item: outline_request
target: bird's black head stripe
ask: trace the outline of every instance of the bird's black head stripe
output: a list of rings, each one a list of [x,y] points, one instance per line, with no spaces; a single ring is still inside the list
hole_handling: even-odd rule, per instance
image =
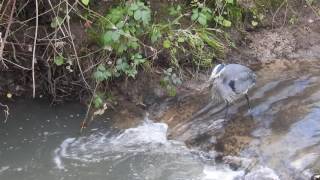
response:
[[[225,64],[219,64],[217,71],[218,74],[225,66]]]
[[[230,80],[228,84],[231,88],[233,92],[236,92],[235,87],[235,81],[234,80]]]

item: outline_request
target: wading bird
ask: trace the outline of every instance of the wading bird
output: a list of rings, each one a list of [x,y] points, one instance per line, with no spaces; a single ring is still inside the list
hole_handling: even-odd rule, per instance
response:
[[[217,101],[220,102],[224,100],[227,104],[226,111],[226,115],[227,117],[229,105],[235,101],[239,98],[245,96],[250,111],[251,107],[248,95],[248,90],[252,88],[255,84],[256,80],[256,75],[252,70],[245,66],[238,64],[218,64],[213,70],[211,75],[208,81],[209,84],[210,82],[212,97],[213,101]]]

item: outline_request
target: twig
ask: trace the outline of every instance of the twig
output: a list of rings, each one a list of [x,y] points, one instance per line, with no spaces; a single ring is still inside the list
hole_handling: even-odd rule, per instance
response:
[[[38,18],[39,20],[38,15],[38,0],[35,1],[36,9],[36,21],[35,34],[33,46],[33,51],[32,66],[32,73],[33,89],[33,98],[35,98],[35,71],[34,67],[36,59],[35,55],[36,49],[36,44],[38,32]]]
[[[6,43],[6,40],[9,34],[10,29],[12,22],[13,15],[15,7],[16,1],[17,0],[13,0],[12,7],[8,23],[5,34],[3,40],[0,36],[0,41],[1,39],[0,44],[1,42],[0,51],[0,59],[5,68],[8,68],[4,62],[3,57],[3,53],[4,47]]]
[[[80,73],[81,76],[85,84],[90,91],[92,91],[92,88],[91,87],[87,82],[84,76],[83,71],[81,67],[79,58],[77,54],[76,46],[74,42],[70,26],[70,22],[68,18],[67,19],[67,23],[68,31],[67,33],[69,34],[72,45],[72,49],[73,48],[77,63]],[[66,8],[67,6],[67,10],[68,12],[68,7],[69,7],[67,4]],[[75,5],[77,2],[76,0]]]
[[[89,115],[92,105],[94,97],[94,93],[95,94],[97,89],[99,85],[99,83],[97,83],[94,89],[92,96],[90,100],[90,102],[87,109],[86,114],[81,124],[81,128],[80,131],[81,133],[86,126],[86,124],[88,120],[87,120],[89,116]]]
[[[3,60],[18,67],[24,70],[32,70],[32,69],[25,67],[11,61],[4,58],[1,59]]]
[[[273,14],[272,21],[272,27],[273,29],[273,25],[275,21],[275,19],[277,15],[282,8],[285,3],[288,3],[287,0],[284,0],[277,9],[275,13]]]
[[[4,112],[5,114],[5,118],[4,123],[6,123],[9,115],[9,107],[7,105],[3,104],[0,102],[0,106],[5,108]]]

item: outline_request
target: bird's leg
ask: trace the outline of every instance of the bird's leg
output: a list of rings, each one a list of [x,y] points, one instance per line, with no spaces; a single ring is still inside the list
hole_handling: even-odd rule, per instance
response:
[[[229,103],[230,102],[226,101],[226,108],[225,115],[225,119],[227,119],[228,111],[229,107]]]
[[[253,119],[253,115],[251,113],[251,107],[248,95],[246,92],[245,95],[247,102],[249,110],[249,114],[251,118],[252,119]]]
[[[251,106],[248,95],[246,92],[245,97],[246,98],[249,111],[251,111]]]

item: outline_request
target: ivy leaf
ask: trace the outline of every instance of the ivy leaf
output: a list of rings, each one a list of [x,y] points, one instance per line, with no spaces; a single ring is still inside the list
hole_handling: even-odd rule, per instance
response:
[[[164,42],[163,40],[163,47],[166,48],[170,48],[171,46],[171,42],[169,40],[165,40]]]
[[[54,58],[54,63],[58,66],[60,66],[64,64],[64,57],[60,55]]]
[[[87,6],[88,5],[90,0],[81,0],[82,3]]]

